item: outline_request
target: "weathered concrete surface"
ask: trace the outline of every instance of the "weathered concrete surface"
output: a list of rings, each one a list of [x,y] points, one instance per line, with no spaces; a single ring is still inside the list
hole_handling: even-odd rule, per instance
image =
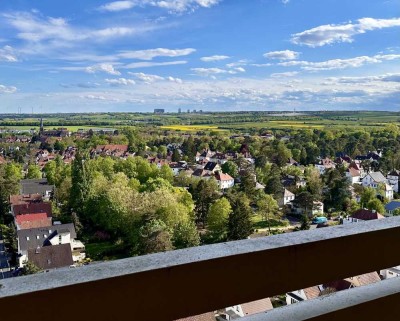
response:
[[[400,218],[391,218],[322,229],[278,235],[270,237],[212,245],[91,265],[80,268],[56,271],[36,275],[1,281],[3,285],[0,289],[0,307],[8,307],[1,315],[5,318],[15,316],[14,311],[18,311],[19,319],[29,318],[31,320],[50,320],[55,313],[59,320],[70,320],[70,314],[60,315],[58,311],[67,311],[73,307],[74,315],[80,315],[81,319],[112,320],[172,320],[186,316],[193,315],[236,304],[250,301],[338,279],[399,265],[400,257],[396,256],[392,247],[384,244],[400,244]]]

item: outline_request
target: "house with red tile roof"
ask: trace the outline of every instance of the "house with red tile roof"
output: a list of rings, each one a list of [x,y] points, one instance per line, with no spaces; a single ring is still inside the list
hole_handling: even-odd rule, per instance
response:
[[[11,211],[13,216],[22,215],[33,213],[45,213],[48,217],[52,218],[52,208],[51,203],[47,202],[31,202],[29,203],[13,205],[11,208]]]
[[[286,301],[287,305],[295,303],[306,300],[310,300],[329,293],[341,291],[349,289],[354,287],[358,287],[375,283],[381,281],[381,280],[377,272],[368,273],[335,281],[334,281],[311,287],[295,291],[289,292],[286,295]]]
[[[234,186],[234,178],[233,178],[228,174],[226,174],[221,171],[217,171],[215,174],[215,177],[220,188],[221,189],[225,189],[230,188]]]
[[[17,228],[17,230],[32,229],[32,228],[47,227],[52,226],[52,218],[48,217],[46,213],[28,213],[30,214],[16,215],[15,218],[15,224]]]

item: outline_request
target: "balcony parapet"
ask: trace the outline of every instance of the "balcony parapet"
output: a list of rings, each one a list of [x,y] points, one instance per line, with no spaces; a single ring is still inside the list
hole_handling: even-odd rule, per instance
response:
[[[0,305],[3,319],[11,318],[35,320],[52,320],[56,314],[58,320],[70,320],[72,313],[80,320],[108,321],[113,320],[173,320],[271,296],[335,280],[399,265],[400,258],[395,249],[400,242],[400,217],[384,219],[260,238],[217,244],[90,265],[74,269],[60,270],[0,281]]]

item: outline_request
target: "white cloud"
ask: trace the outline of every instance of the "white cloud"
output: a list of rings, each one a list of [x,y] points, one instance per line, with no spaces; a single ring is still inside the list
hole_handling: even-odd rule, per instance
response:
[[[171,82],[176,82],[174,83],[182,84],[183,82],[183,80],[182,79],[169,76],[168,78],[167,76],[167,80]]]
[[[231,57],[224,55],[214,55],[212,56],[202,57],[199,59],[205,62],[211,62],[225,60],[225,59],[229,59]]]
[[[314,47],[323,46],[329,44],[344,42],[352,42],[355,35],[364,33],[373,30],[400,26],[400,18],[386,19],[363,18],[357,20],[357,23],[334,24],[322,25],[299,33],[293,34],[291,39],[292,43]]]
[[[108,99],[104,96],[100,95],[96,95],[88,94],[90,95],[86,95],[82,97],[88,99],[93,100],[106,100]]]
[[[289,0],[281,0],[282,3],[285,4],[289,3],[291,1]]]
[[[123,51],[118,54],[119,57],[127,59],[128,59],[151,60],[156,57],[172,57],[185,56],[190,54],[196,51],[194,48],[177,49],[155,48],[157,49],[152,49],[133,51]]]
[[[10,86],[0,85],[0,94],[8,94],[15,93],[17,90],[17,88],[13,86]]]
[[[299,73],[295,71],[292,72],[288,72],[276,73],[271,74],[270,76],[273,78],[290,77],[296,76]]]
[[[130,74],[134,76],[139,80],[146,83],[152,83],[157,81],[161,81],[164,80],[164,77],[163,77],[156,75],[141,73],[137,73],[127,72]]]
[[[300,54],[301,53],[289,50],[286,50],[282,51],[274,51],[265,53],[263,56],[270,59],[288,60],[292,60],[297,59]]]
[[[131,79],[122,78],[119,78],[115,79],[105,79],[105,82],[113,86],[123,86],[134,85],[136,83],[135,81]]]
[[[115,69],[114,68],[112,64],[102,63],[104,64],[100,64],[92,66],[87,67],[85,70],[88,74],[89,73],[104,72],[113,75],[120,75],[121,73]]]
[[[135,4],[133,1],[114,1],[116,2],[111,2],[103,5],[98,8],[99,10],[104,11],[114,12],[131,9],[132,8],[136,5]]]
[[[229,70],[218,68],[191,68],[191,70],[195,72],[195,74],[202,76],[213,76],[217,74],[234,74],[241,73],[247,71],[242,67],[234,67],[236,68],[228,69]]]
[[[313,71],[330,70],[361,67],[367,64],[377,63],[381,63],[385,61],[400,59],[400,54],[391,54],[387,55],[363,56],[346,59],[334,59],[326,61],[319,62],[299,61],[291,61],[278,63],[278,65],[283,66],[300,66],[302,70]]]
[[[192,11],[199,7],[205,8],[209,8],[213,6],[218,4],[221,0],[164,0],[160,1],[154,0],[145,0],[144,3],[147,3],[153,6],[155,6],[169,10],[175,12],[181,12],[188,11],[188,10]]]
[[[122,67],[123,68],[128,69],[132,69],[150,67],[154,67],[163,66],[176,65],[185,64],[188,62],[186,61],[172,61],[168,62],[137,62],[128,64]]]
[[[14,49],[10,46],[7,45],[2,48],[0,48],[0,61],[13,62],[17,62],[18,60],[17,56]]]

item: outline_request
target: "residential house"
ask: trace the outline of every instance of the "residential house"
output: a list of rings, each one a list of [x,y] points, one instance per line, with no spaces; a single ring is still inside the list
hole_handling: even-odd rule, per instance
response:
[[[356,211],[355,211],[351,216],[341,219],[341,224],[345,224],[358,222],[384,218],[384,216],[374,210],[364,209],[360,209]]]
[[[39,246],[35,249],[29,249],[27,255],[28,261],[30,261],[42,270],[46,270],[59,268],[66,267],[73,265],[73,260],[71,248],[69,244],[59,244],[59,245],[39,247]]]
[[[195,316],[180,319],[174,321],[218,321],[233,320],[248,316],[255,314],[264,313],[268,311],[273,309],[273,307],[270,298],[266,298],[264,299],[258,300],[229,307],[213,312],[211,312]]]
[[[12,206],[16,205],[20,205],[34,203],[38,203],[43,201],[43,196],[40,194],[28,194],[24,195],[10,195],[9,200],[10,205]]]
[[[14,220],[17,230],[29,229],[34,228],[43,227],[47,227],[52,225],[52,218],[48,217],[46,213],[31,213],[27,214],[21,215],[16,215],[14,219]]]
[[[234,186],[234,178],[233,178],[228,174],[226,174],[221,171],[217,171],[216,173],[215,171],[215,177],[217,181],[218,185],[220,189],[225,189],[230,188]]]
[[[185,162],[181,162],[181,161],[179,162],[172,162],[168,164],[171,169],[173,172],[175,176],[179,174],[179,172],[186,169],[187,167],[187,163]]]
[[[400,200],[392,200],[392,201],[386,204],[385,207],[385,215],[388,216],[393,216],[394,211],[400,208]]]
[[[394,192],[398,193],[399,191],[399,190],[400,170],[392,170],[387,176],[387,180],[389,185],[391,185],[394,191]]]
[[[70,245],[74,262],[82,261],[85,257],[85,247],[82,242],[76,239],[76,232],[73,224],[60,224],[51,226],[27,229],[17,231],[17,237],[20,268],[27,259],[28,249],[35,249],[38,247],[50,246],[62,244],[68,244]]]
[[[194,170],[192,174],[192,176],[204,179],[208,179],[212,177],[213,177],[213,173],[204,169],[199,168],[195,170]]]
[[[22,215],[33,213],[45,213],[48,217],[52,218],[52,208],[51,203],[47,202],[31,202],[29,203],[13,205],[11,208],[11,213],[13,216]]]
[[[40,194],[42,195],[44,200],[49,200],[52,196],[54,192],[54,185],[49,185],[47,181],[48,180],[44,178],[42,179],[27,179],[21,180],[20,184],[21,186],[20,194]]]
[[[387,184],[387,180],[382,173],[378,171],[379,172],[371,172],[366,175],[362,180],[362,185],[365,187],[371,187],[376,189],[380,186],[384,187],[383,188],[384,195],[381,196],[383,196],[390,200],[394,199],[393,198],[393,188],[389,185]]]
[[[130,156],[129,151],[128,145],[121,145],[110,144],[106,145],[100,145],[96,146],[96,148],[91,150],[91,155],[92,157],[105,156],[109,156],[121,158],[125,158],[129,156]]]
[[[345,174],[351,184],[355,184],[360,182],[361,176],[361,172],[353,167],[348,167]]]
[[[377,272],[372,272],[361,275],[344,279],[326,283],[319,285],[295,291],[290,292],[286,294],[286,301],[287,305],[293,304],[301,301],[310,300],[318,297],[328,293],[341,291],[356,287],[372,284],[381,281],[381,280]]]
[[[210,172],[214,173],[218,171],[221,171],[221,168],[219,164],[218,163],[209,161],[204,167],[204,170],[210,171]]]
[[[329,158],[323,158],[325,159],[321,159],[321,161],[317,164],[315,164],[315,166],[319,171],[321,175],[325,173],[326,170],[330,169],[334,169],[336,166],[334,162]]]
[[[295,198],[295,194],[291,192],[285,188],[283,194],[282,198],[279,201],[279,206],[283,206],[288,204],[292,202]]]

